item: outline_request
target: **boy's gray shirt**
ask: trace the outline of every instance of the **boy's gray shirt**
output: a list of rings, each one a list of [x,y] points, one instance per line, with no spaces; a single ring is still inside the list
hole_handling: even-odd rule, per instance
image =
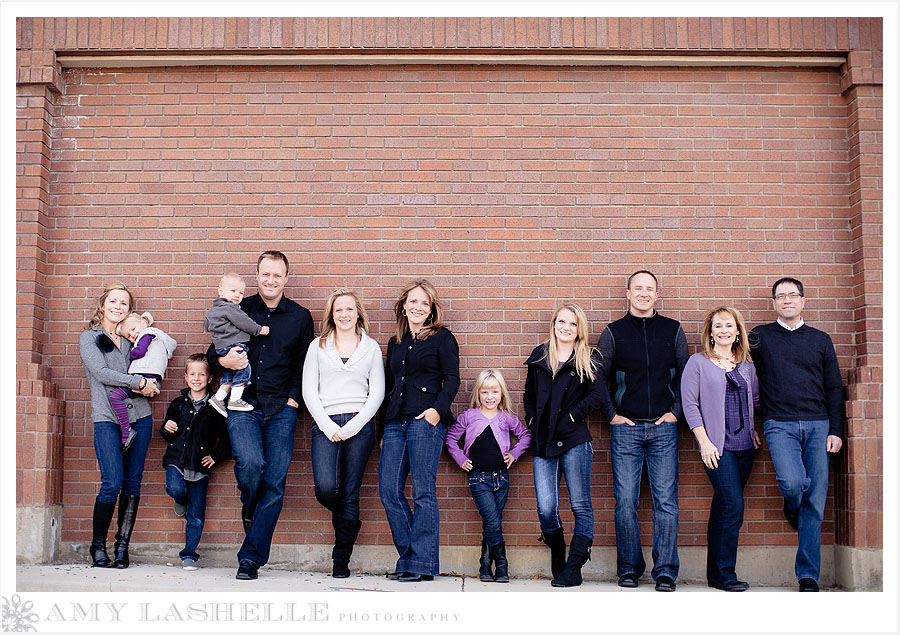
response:
[[[204,330],[210,333],[214,348],[218,350],[237,343],[248,343],[251,336],[257,336],[262,327],[248,316],[238,305],[224,298],[216,298],[206,315]]]

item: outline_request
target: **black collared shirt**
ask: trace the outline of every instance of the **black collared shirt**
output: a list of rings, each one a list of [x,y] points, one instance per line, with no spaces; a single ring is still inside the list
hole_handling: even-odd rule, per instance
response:
[[[276,307],[271,311],[257,293],[242,300],[241,307],[248,316],[261,325],[270,327],[268,336],[257,336],[250,339],[249,361],[252,369],[251,382],[244,391],[242,398],[267,415],[274,415],[281,409],[289,398],[294,400],[299,404],[302,399],[301,391],[302,369],[306,352],[313,338],[313,322],[309,311],[297,303],[283,296]],[[212,345],[207,353],[213,372],[222,370]]]

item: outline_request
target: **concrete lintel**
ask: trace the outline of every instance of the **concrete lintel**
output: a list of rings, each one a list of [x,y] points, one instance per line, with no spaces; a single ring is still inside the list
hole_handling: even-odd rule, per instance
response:
[[[417,64],[563,66],[609,66],[674,67],[706,66],[721,67],[839,67],[847,61],[846,56],[754,55],[660,55],[583,54],[565,55],[532,54],[518,55],[488,54],[433,54],[425,53],[391,54],[275,54],[262,51],[254,54],[137,54],[115,55],[57,54],[57,60],[61,66],[71,68],[98,68],[231,65],[246,66],[273,65],[351,65],[355,66]]]
[[[63,509],[62,505],[43,505],[39,506],[16,506],[16,560],[20,563],[37,564],[53,562],[58,559],[60,547],[60,533]]]

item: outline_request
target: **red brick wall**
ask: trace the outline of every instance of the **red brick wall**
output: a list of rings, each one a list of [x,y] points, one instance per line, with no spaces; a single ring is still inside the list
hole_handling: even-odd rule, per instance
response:
[[[258,251],[278,247],[293,261],[288,293],[320,318],[324,297],[336,286],[358,287],[366,298],[375,338],[386,345],[396,291],[412,277],[428,276],[438,288],[461,347],[463,384],[453,410],[459,413],[481,368],[500,367],[509,381],[520,415],[525,356],[547,335],[550,312],[560,300],[574,298],[588,310],[592,342],[624,309],[624,277],[645,266],[662,275],[661,311],[682,321],[694,351],[704,310],[724,301],[741,309],[752,326],[772,319],[768,287],[780,275],[800,276],[809,288],[806,320],[832,334],[846,379],[854,347],[847,105],[836,70],[410,66],[402,67],[281,67],[66,70],[51,154],[48,308],[44,359],[66,405],[63,540],[86,540],[98,481],[86,385],[77,352],[77,338],[104,282],[119,278],[135,288],[140,310],[149,310],[181,344],[154,412],[156,427],[180,383],[184,356],[206,348],[201,321],[223,270],[238,270],[250,284]],[[276,543],[328,543],[329,516],[313,499],[307,416],[298,427],[295,453]],[[767,450],[761,452],[750,484],[742,545],[792,544]],[[438,477],[443,544],[477,544],[481,525],[460,469],[444,454]],[[156,436],[151,446],[135,542],[181,541],[183,523],[173,517],[161,470],[162,440]],[[711,490],[686,427],[681,430],[680,544],[703,544]],[[594,418],[593,495],[598,545],[615,544],[608,427]],[[513,545],[534,545],[538,528],[528,459],[514,468],[504,531]],[[213,478],[204,542],[233,543],[239,540],[238,499],[231,469],[222,469]],[[377,449],[362,488],[363,543],[390,544],[390,535],[377,494]],[[833,498],[829,498],[822,542],[834,539]],[[641,520],[649,538],[649,499],[644,499]]]

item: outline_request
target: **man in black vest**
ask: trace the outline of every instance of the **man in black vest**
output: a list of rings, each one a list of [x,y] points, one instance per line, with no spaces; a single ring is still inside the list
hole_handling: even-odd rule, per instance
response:
[[[760,384],[760,407],[767,442],[776,473],[778,486],[784,497],[784,513],[789,523],[799,533],[795,569],[800,591],[818,591],[821,533],[828,483],[828,454],[838,452],[842,446],[843,420],[843,386],[834,346],[829,335],[804,323],[801,313],[805,305],[804,288],[799,279],[783,278],[773,284],[772,295],[777,321],[753,328],[750,339],[751,351]]]
[[[618,585],[633,589],[645,570],[637,516],[642,468],[646,461],[653,507],[653,568],[651,572],[657,591],[675,591],[679,566],[677,547],[678,511],[677,491],[678,473],[677,423],[682,414],[680,398],[680,377],[689,355],[685,334],[677,321],[660,315],[653,309],[659,294],[657,277],[652,273],[643,269],[630,275],[625,288],[630,310],[624,317],[608,325],[599,338],[598,347],[602,355],[601,373],[610,384],[612,399],[604,405],[604,414],[610,423],[611,451],[614,485]]]

